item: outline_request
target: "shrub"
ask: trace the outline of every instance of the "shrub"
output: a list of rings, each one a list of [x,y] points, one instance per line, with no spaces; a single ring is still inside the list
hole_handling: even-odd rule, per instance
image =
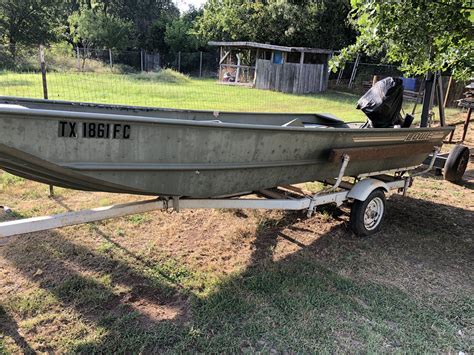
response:
[[[133,76],[135,79],[140,80],[153,82],[176,83],[185,83],[190,81],[189,76],[178,72],[171,69],[163,69],[157,72],[153,72],[141,73]]]

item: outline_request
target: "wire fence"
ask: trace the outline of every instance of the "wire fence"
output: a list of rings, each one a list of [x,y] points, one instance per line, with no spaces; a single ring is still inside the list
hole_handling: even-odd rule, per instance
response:
[[[83,72],[106,73],[118,73],[122,74],[155,71],[168,68],[175,70],[184,74],[196,77],[213,77],[217,76],[218,58],[217,50],[212,50],[196,52],[172,52],[164,53],[142,50],[124,50],[70,47],[70,45],[57,45],[49,47],[43,47],[48,72]],[[0,69],[16,72],[35,72],[40,70],[39,55],[39,47],[7,46],[0,45]]]
[[[68,45],[57,45],[44,48],[42,57],[38,47],[18,47],[0,46],[0,96],[11,96],[60,100],[161,107],[168,108],[206,110],[262,112],[331,112],[340,115],[343,119],[361,118],[361,114],[353,109],[358,96],[342,97],[331,92],[320,94],[298,95],[224,84],[218,82],[219,55],[216,51],[162,53],[140,50],[124,51],[90,48],[75,48]],[[395,67],[377,63],[356,62],[348,63],[340,72],[330,74],[329,87],[338,91],[349,91],[360,95],[371,87],[375,75],[379,79],[388,76],[397,76],[401,74]],[[41,57],[43,58],[44,70],[41,70]],[[346,115],[353,110],[351,116]]]
[[[389,76],[398,77],[403,75],[396,66],[379,63],[355,62],[348,62],[339,70],[335,73],[331,73],[329,81],[330,88],[349,89],[357,93],[364,92],[372,86],[374,79],[379,80]]]

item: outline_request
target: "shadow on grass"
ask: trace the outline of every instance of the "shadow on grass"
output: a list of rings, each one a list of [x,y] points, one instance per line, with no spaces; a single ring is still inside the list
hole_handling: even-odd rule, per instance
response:
[[[276,351],[283,352],[332,352],[345,351],[374,352],[395,351],[426,352],[469,351],[469,330],[469,320],[472,315],[472,232],[474,217],[472,211],[410,198],[394,197],[389,203],[389,213],[384,230],[380,235],[364,239],[355,239],[343,223],[336,224],[322,235],[316,235],[310,244],[300,241],[300,233],[310,233],[308,229],[296,225],[298,215],[291,213],[278,220],[265,220],[255,237],[250,264],[244,272],[225,277],[206,297],[182,289],[180,276],[163,277],[161,272],[152,273],[153,266],[142,262],[131,251],[126,255],[141,262],[131,263],[112,254],[103,255],[71,241],[60,233],[41,233],[12,240],[3,255],[25,276],[39,283],[41,288],[53,294],[64,306],[71,307],[90,323],[105,330],[104,336],[91,341],[77,341],[66,350],[76,352],[206,352]],[[281,241],[298,245],[298,251],[276,260],[274,250]],[[173,307],[176,313],[169,317],[149,316],[155,310]],[[33,276],[38,266],[44,270],[40,278]],[[91,275],[107,275],[110,281],[103,281]],[[21,348],[21,339],[13,337]],[[77,272],[78,268],[92,276]],[[162,270],[161,265],[154,265],[158,271]],[[102,234],[110,242],[112,237]],[[117,286],[126,289],[119,292]]]
[[[0,304],[0,333],[7,336],[11,337],[24,354],[34,354],[35,352],[24,338],[18,331],[18,325],[14,319],[10,317],[6,312]],[[0,353],[3,353],[2,350],[7,351],[1,348],[1,344],[0,342]]]

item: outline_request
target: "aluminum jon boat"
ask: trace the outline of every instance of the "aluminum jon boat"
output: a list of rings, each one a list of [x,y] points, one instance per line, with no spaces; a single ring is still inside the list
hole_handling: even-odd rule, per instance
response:
[[[274,187],[311,181],[324,181],[338,176],[341,155],[350,152],[351,160],[345,172],[346,176],[417,166],[423,162],[436,146],[440,146],[453,127],[427,128],[362,128],[355,124],[348,124],[328,114],[287,114],[241,113],[158,109],[152,108],[5,97],[0,97],[0,168],[13,174],[44,183],[73,189],[160,196],[176,196],[203,198],[235,195]]]

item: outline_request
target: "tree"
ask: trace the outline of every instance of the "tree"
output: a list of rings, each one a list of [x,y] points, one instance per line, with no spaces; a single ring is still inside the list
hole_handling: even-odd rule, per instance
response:
[[[131,32],[132,26],[131,22],[122,19],[105,13],[101,11],[97,11],[83,8],[81,12],[77,12],[70,16],[69,20],[73,33],[73,37],[76,42],[82,42],[85,47],[95,46],[105,48],[121,49],[128,46],[130,41],[129,36]]]
[[[179,17],[179,10],[174,4],[172,0],[101,0],[101,3],[105,5],[106,12],[123,19],[129,21],[133,24],[132,33],[136,47],[152,50],[156,49],[161,50],[163,49],[166,26],[175,19]]]
[[[204,12],[197,22],[196,33],[208,40],[225,40],[267,42],[283,45],[328,48],[340,48],[352,43],[355,38],[355,34],[348,24],[347,17],[350,10],[349,0],[258,0],[235,0],[231,2],[224,0],[209,0],[204,7]]]
[[[355,43],[343,49],[340,55],[333,59],[332,63],[333,69],[359,52],[363,52],[369,55],[382,54],[387,62],[397,64],[406,75],[420,75],[432,72],[450,70],[456,79],[465,79],[473,75],[474,45],[472,38],[472,24],[469,18],[469,13],[464,6],[467,1],[461,0],[411,0],[389,1],[365,0],[351,0],[352,10],[352,22],[359,33]]]
[[[192,7],[180,17],[174,20],[166,26],[165,37],[165,43],[172,52],[176,53],[180,51],[185,52],[193,52],[198,50],[201,44],[193,29],[196,18],[202,15],[202,11]]]
[[[46,44],[56,38],[59,24],[58,18],[58,14],[61,2],[57,0],[24,0],[20,1],[14,0],[0,0],[0,41],[8,44],[12,56],[15,57],[17,44],[29,45]]]

